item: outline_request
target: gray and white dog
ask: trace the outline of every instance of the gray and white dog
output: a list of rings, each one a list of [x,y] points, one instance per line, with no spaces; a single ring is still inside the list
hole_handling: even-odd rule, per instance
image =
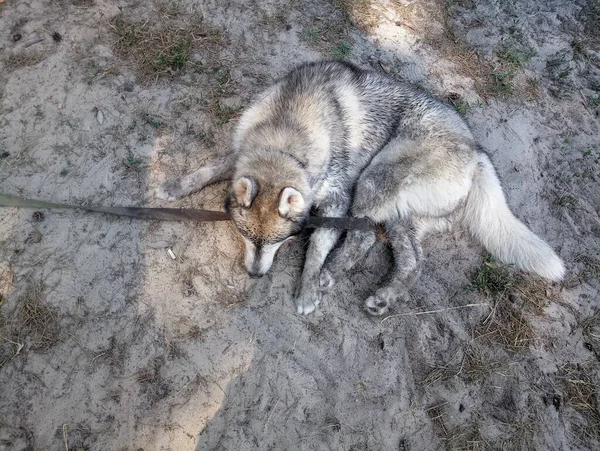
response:
[[[191,194],[214,182],[230,179],[231,185],[226,207],[245,242],[245,264],[251,277],[260,277],[270,269],[276,251],[284,242],[300,232],[311,210],[322,216],[342,217],[347,215],[369,218],[383,227],[393,249],[394,267],[388,283],[364,301],[367,311],[374,315],[383,315],[394,300],[402,299],[417,276],[422,255],[420,240],[427,231],[448,229],[453,224],[461,224],[498,259],[553,281],[561,280],[565,271],[562,261],[551,248],[515,217],[507,205],[499,180],[489,159],[480,149],[462,118],[450,107],[411,86],[344,62],[320,61],[299,66],[258,96],[238,122],[231,153],[184,177],[166,182],[155,190],[159,198],[174,199]],[[376,232],[349,231],[342,245],[332,252],[341,235],[339,230],[321,228],[312,233],[297,297],[297,311],[302,314],[312,313],[319,303],[323,292],[363,257],[376,241]]]

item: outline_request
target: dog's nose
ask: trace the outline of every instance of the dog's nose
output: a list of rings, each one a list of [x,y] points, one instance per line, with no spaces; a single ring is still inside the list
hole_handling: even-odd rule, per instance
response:
[[[252,272],[248,272],[249,276],[253,279],[258,279],[262,277],[263,275],[263,274]]]

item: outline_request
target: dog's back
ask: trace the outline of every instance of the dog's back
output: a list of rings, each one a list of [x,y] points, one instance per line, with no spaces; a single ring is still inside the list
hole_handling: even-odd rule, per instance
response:
[[[424,134],[436,135],[443,140],[455,135],[472,142],[471,133],[455,111],[408,84],[400,83],[382,74],[361,69],[349,63],[329,61],[321,61],[302,65],[290,72],[257,98],[241,118],[234,139],[234,150],[242,153],[276,150],[289,154],[302,163],[317,187],[325,181],[331,185],[339,177],[356,178],[377,152],[392,139],[402,136],[411,139]]]

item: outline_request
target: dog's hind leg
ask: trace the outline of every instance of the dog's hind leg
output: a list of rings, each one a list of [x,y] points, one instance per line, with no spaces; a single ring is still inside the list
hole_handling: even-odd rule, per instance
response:
[[[370,314],[380,315],[386,312],[393,300],[406,296],[408,288],[417,276],[422,254],[417,232],[425,231],[422,223],[415,229],[414,218],[438,218],[452,214],[466,197],[469,191],[474,162],[472,149],[459,141],[453,142],[450,138],[442,142],[438,138],[407,141],[400,139],[392,141],[378,154],[361,174],[357,183],[352,208],[352,217],[366,217],[384,226],[392,247],[395,263],[390,282],[387,286],[379,290],[364,303]],[[344,269],[349,268],[364,255],[374,242],[374,235],[351,234],[351,239],[341,247],[333,266]],[[335,276],[325,269],[319,281],[323,290],[332,284]]]
[[[421,263],[423,256],[421,245],[415,234],[413,227],[406,221],[401,219],[395,222],[385,224],[385,229],[393,250],[394,266],[387,285],[377,290],[375,294],[366,299],[364,306],[367,311],[373,315],[382,315],[386,313],[393,302],[404,299],[408,294],[408,290],[418,277],[420,273]]]
[[[154,189],[153,192],[158,198],[166,200],[175,200],[189,195],[196,192],[209,185],[217,182],[229,179],[233,176],[236,158],[235,153],[229,153],[189,174],[179,178],[168,180]]]
[[[342,245],[332,252],[320,276],[320,286],[321,290],[326,290],[332,287],[339,276],[350,270],[362,259],[376,242],[376,231],[364,231],[354,230],[349,231]]]

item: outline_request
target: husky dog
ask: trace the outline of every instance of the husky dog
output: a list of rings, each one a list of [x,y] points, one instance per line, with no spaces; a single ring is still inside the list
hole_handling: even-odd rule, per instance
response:
[[[418,275],[422,252],[420,240],[427,231],[448,229],[454,223],[462,225],[498,259],[553,281],[561,280],[565,271],[562,261],[551,248],[514,216],[508,206],[493,165],[475,141],[467,125],[453,109],[411,86],[344,62],[320,61],[299,66],[262,93],[243,114],[237,125],[231,152],[209,165],[179,179],[168,181],[155,190],[159,198],[176,199],[194,192],[214,182],[229,179],[232,187],[225,206],[245,242],[245,265],[251,277],[260,277],[268,271],[278,247],[301,231],[309,212],[321,216],[343,217],[349,215],[369,218],[384,228],[393,252],[394,266],[388,282],[365,301],[365,310],[374,315],[384,315],[393,301],[403,298]],[[340,230],[321,228],[312,233],[296,300],[298,314],[310,314],[318,306],[323,292],[363,257],[376,241],[376,231],[349,231],[340,247],[332,252],[341,235]]]

